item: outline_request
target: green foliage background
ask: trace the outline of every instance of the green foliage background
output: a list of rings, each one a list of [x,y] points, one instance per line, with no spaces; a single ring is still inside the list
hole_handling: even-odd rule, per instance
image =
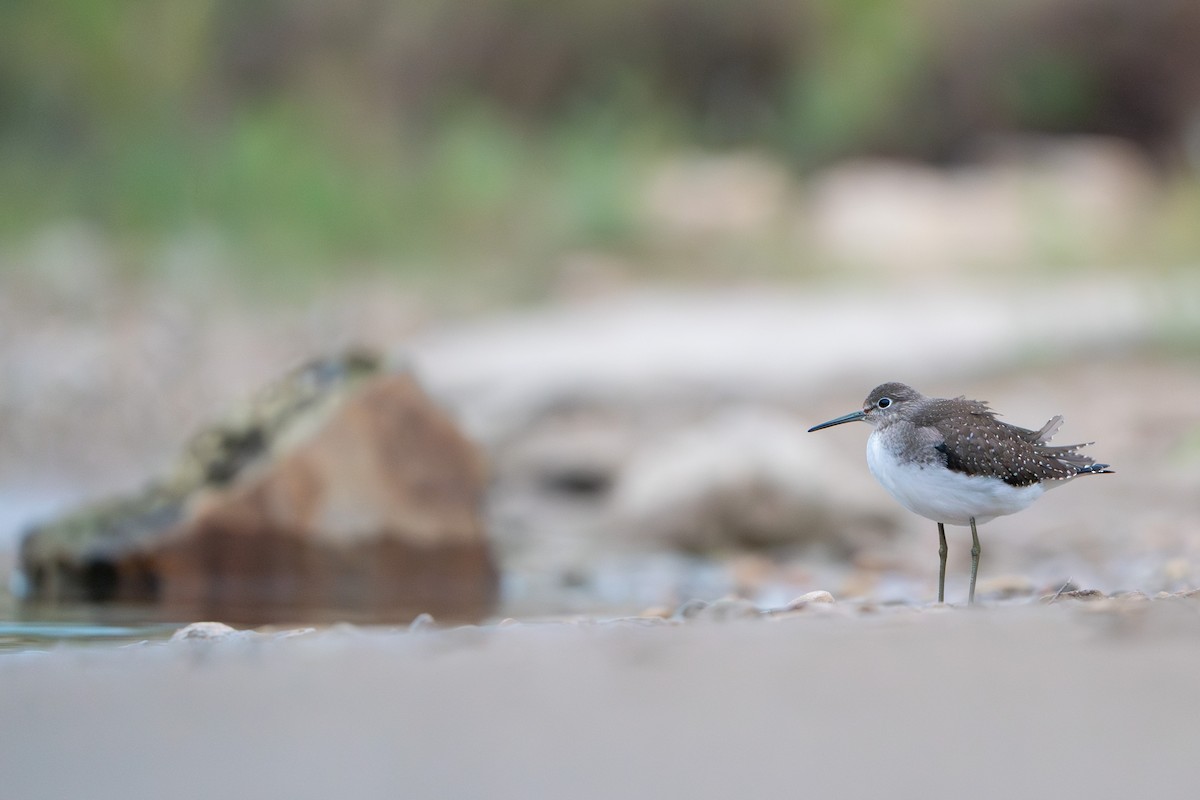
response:
[[[10,0],[0,6],[0,235],[11,245],[55,220],[84,220],[118,242],[131,269],[152,269],[160,242],[196,231],[214,231],[230,245],[231,265],[248,271],[371,264],[422,271],[459,270],[491,260],[537,264],[565,248],[598,247],[637,250],[646,235],[633,203],[639,174],[663,154],[693,148],[750,148],[770,154],[798,176],[840,157],[874,153],[948,163],[969,159],[981,138],[1014,130],[1105,133],[1131,138],[1171,174],[1190,171],[1187,136],[1200,100],[1200,5],[1192,0],[1016,0],[1005,4],[957,0],[514,0],[347,0],[192,0],[168,3]]]

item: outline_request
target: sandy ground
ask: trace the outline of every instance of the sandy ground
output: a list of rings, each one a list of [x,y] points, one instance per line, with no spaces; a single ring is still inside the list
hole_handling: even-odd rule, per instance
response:
[[[1200,658],[1200,599],[1170,599],[992,607],[859,610],[840,603],[781,619],[682,623],[635,621],[581,624],[527,624],[411,632],[341,628],[280,638],[263,635],[0,656],[0,796],[14,800],[169,797],[410,798],[672,798],[787,797],[1003,798],[1048,796],[1191,798],[1200,782],[1195,728],[1200,712],[1195,666]]]

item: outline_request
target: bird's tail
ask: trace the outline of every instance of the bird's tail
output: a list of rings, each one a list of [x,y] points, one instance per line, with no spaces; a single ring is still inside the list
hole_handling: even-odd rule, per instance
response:
[[[1025,431],[1029,440],[1036,444],[1045,444],[1050,442],[1052,438],[1057,432],[1064,422],[1064,418],[1060,415],[1056,415],[1047,422],[1042,428],[1037,431]]]

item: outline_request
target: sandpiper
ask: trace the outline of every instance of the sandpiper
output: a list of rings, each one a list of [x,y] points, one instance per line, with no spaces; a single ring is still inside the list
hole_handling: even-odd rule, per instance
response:
[[[866,445],[869,470],[884,488],[908,510],[938,523],[940,567],[938,601],[943,603],[947,554],[945,524],[970,526],[972,537],[969,603],[973,603],[981,548],[976,527],[996,517],[1024,510],[1048,489],[1081,475],[1112,473],[1112,469],[1077,451],[1090,443],[1052,447],[1048,443],[1064,420],[1056,415],[1036,432],[1000,421],[986,403],[960,397],[951,399],[927,397],[903,383],[891,382],[875,387],[858,410],[809,428],[811,432],[860,419],[874,427]]]

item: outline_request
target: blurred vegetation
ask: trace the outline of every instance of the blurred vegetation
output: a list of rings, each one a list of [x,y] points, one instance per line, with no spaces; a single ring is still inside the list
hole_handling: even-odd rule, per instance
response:
[[[519,260],[535,265],[568,248],[638,248],[644,236],[634,198],[646,166],[680,149],[746,148],[771,154],[799,176],[841,157],[873,153],[949,164],[969,160],[989,135],[1014,131],[1089,132],[1127,137],[1168,170],[1183,169],[1200,110],[1200,8],[1196,0],[1014,0],[999,4],[966,0],[459,0],[343,0],[200,0],[155,4],[124,0],[9,0],[0,6],[0,233],[10,244],[57,220],[84,220],[115,238],[136,268],[165,240],[199,231],[216,231],[243,265],[394,264],[436,269]]]

